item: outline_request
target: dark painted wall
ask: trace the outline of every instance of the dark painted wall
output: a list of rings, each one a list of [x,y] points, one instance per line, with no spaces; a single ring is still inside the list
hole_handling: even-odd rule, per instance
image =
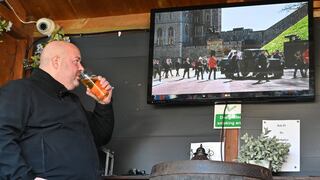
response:
[[[115,152],[115,157],[114,172],[117,174],[126,174],[130,168],[136,168],[146,170],[149,174],[153,165],[163,161],[189,159],[190,142],[215,141],[219,141],[221,131],[212,129],[212,107],[205,106],[191,107],[160,107],[147,104],[147,96],[148,46],[149,33],[144,31],[138,32],[123,32],[121,37],[117,37],[117,33],[110,33],[102,35],[94,35],[71,39],[78,45],[82,51],[84,65],[88,67],[98,74],[105,76],[115,88],[113,98],[113,102],[115,114],[115,129],[112,140],[107,146]],[[94,103],[87,97],[81,96],[85,104],[89,109],[92,108]]]
[[[73,37],[72,41],[76,43],[82,51],[84,65],[98,74],[105,76],[115,88],[114,93],[113,100],[115,115],[115,129],[112,140],[107,146],[115,152],[115,156],[114,173],[119,175],[127,173],[129,169],[133,168],[144,169],[149,173],[153,165],[163,161],[182,160],[189,159],[189,150],[191,142],[211,141],[219,141],[221,131],[212,129],[213,106],[168,106],[162,107],[146,104],[148,63],[149,33],[144,31],[132,32],[123,32],[121,38],[114,33]],[[241,134],[247,132],[251,134],[256,135],[261,132],[261,124],[262,120],[273,119],[301,119],[301,173],[289,173],[289,175],[320,175],[320,130],[320,120],[319,116],[320,104],[318,99],[319,91],[319,84],[317,83],[317,93],[316,102],[308,103],[284,103],[262,104],[246,104],[242,105],[242,125]],[[320,24],[318,22],[314,27],[316,34],[315,33],[316,54],[316,70],[318,68]],[[93,102],[87,97],[81,96],[84,103],[90,110],[93,106]],[[319,71],[316,74],[317,80],[320,76]],[[82,87],[79,91],[83,91]]]

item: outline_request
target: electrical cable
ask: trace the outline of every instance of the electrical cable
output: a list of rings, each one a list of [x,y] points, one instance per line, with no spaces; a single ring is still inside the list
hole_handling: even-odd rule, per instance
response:
[[[226,103],[224,108],[222,120],[222,124],[220,134],[220,151],[221,161],[225,162],[224,161],[223,152],[224,148],[222,148],[222,144],[224,144],[225,132],[224,126],[225,120],[226,111],[228,104]]]
[[[18,15],[14,9],[8,1],[9,0],[5,0],[6,3],[14,13],[18,20],[24,24],[29,24],[36,23],[36,21],[23,21]]]

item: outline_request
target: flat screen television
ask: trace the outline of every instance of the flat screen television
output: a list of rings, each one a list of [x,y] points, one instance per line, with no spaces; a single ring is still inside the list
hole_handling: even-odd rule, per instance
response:
[[[312,26],[313,16],[312,1],[306,0],[292,0],[280,1],[263,0],[256,2],[250,2],[174,8],[156,9],[151,10],[149,60],[148,83],[148,103],[155,104],[205,104],[228,103],[244,103],[306,101],[313,101],[315,97],[315,79],[313,49],[313,37]]]

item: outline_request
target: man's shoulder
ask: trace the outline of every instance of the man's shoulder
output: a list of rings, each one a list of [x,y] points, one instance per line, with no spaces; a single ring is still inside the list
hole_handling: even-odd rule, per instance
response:
[[[3,86],[3,88],[19,88],[29,86],[33,85],[32,84],[31,80],[27,78],[23,79],[18,79],[9,81],[8,83]]]
[[[3,89],[12,89],[16,91],[24,91],[30,89],[28,88],[32,86],[32,84],[31,80],[26,78],[27,79],[22,79],[12,80],[8,82],[0,88]]]
[[[24,97],[29,97],[30,93],[31,95],[33,90],[31,83],[32,84],[29,80],[21,79],[17,80],[12,80],[0,88],[0,97],[1,101],[9,100],[9,101],[23,98],[24,100],[29,99]]]

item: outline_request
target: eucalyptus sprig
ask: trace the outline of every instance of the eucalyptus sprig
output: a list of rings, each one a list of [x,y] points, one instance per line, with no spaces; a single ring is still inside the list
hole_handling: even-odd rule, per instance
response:
[[[244,143],[241,147],[239,152],[238,161],[241,162],[248,163],[250,159],[251,160],[266,160],[270,161],[271,165],[272,171],[276,172],[280,170],[283,164],[287,159],[289,152],[290,144],[288,143],[280,142],[280,140],[274,136],[275,137],[269,137],[267,134],[271,131],[267,129],[265,129],[265,133],[261,133],[257,138],[248,135],[247,133],[242,136],[241,139]]]
[[[13,22],[3,19],[0,17],[0,35],[4,34],[2,33],[4,32],[8,32],[10,31],[13,24],[11,23]],[[1,40],[0,42],[2,42]]]
[[[52,41],[63,41],[70,42],[70,38],[67,36],[65,36],[63,29],[60,27],[58,27],[49,37],[49,38],[47,42],[43,42],[36,45],[36,49],[34,52],[34,53],[27,62],[24,63],[24,68],[26,69],[31,68],[35,68],[39,67],[40,63],[40,56],[45,45]]]

